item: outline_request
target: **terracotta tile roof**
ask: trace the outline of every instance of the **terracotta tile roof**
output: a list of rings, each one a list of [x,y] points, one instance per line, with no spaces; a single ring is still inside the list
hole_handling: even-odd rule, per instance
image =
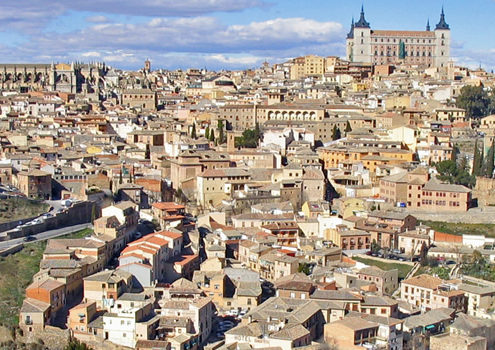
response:
[[[422,288],[433,289],[437,289],[439,285],[443,284],[443,280],[437,277],[432,276],[425,274],[421,274],[423,275],[416,276],[403,281],[402,282],[402,283]]]
[[[178,239],[182,237],[183,237],[182,233],[175,232],[169,231],[159,231],[161,232],[156,232],[155,234],[167,237],[174,239]]]
[[[49,291],[54,290],[60,287],[65,285],[65,284],[56,280],[49,278],[45,280],[40,282],[41,281],[36,281],[26,288],[27,289],[43,289]]]
[[[176,210],[185,209],[185,206],[172,202],[158,202],[151,205],[155,208],[162,210]]]
[[[199,257],[195,254],[193,255],[182,255],[179,257],[175,259],[174,264],[179,265],[184,265],[188,264]]]

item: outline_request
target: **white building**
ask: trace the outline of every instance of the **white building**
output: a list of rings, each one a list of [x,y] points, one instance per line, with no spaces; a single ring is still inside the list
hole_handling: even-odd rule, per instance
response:
[[[442,10],[439,23],[436,26],[434,31],[430,30],[429,20],[425,31],[372,30],[369,22],[366,21],[363,8],[358,22],[352,23],[350,32],[347,36],[347,45],[346,49],[348,61],[381,65],[388,64],[397,64],[402,63],[432,67],[447,67],[450,59],[450,29],[448,24],[446,23],[443,8]]]

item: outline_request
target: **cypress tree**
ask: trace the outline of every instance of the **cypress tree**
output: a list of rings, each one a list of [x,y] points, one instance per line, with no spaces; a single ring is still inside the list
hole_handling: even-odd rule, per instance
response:
[[[216,141],[215,140],[215,134],[214,129],[211,129],[209,135],[209,140],[212,142]]]
[[[332,130],[332,140],[337,140],[336,136],[336,132],[337,128],[335,124]]]
[[[341,138],[341,133],[339,127],[338,129],[336,125],[334,125],[332,132],[332,140],[337,140]]]
[[[145,157],[145,159],[150,159],[151,154],[150,145],[148,144],[146,144]]]
[[[482,176],[483,174],[483,170],[485,165],[484,162],[484,147],[481,147],[480,159],[480,163],[478,172],[478,176]]]
[[[348,120],[346,125],[345,132],[346,136],[348,132],[352,131],[351,125],[350,124]]]
[[[194,122],[192,127],[191,134],[191,138],[196,139],[196,126]]]
[[[209,126],[207,126],[205,130],[205,138],[209,140],[209,136],[210,132]]]
[[[478,140],[476,140],[474,148],[474,153],[473,164],[472,175],[477,176],[481,175],[480,174],[482,162],[481,158],[481,154],[478,147]]]
[[[484,175],[487,177],[491,178],[493,175],[494,166],[495,148],[495,139],[494,139],[491,146],[488,151],[486,159],[485,170]]]
[[[218,143],[221,144],[224,142],[224,124],[222,120],[219,120],[218,123],[218,128],[219,132]]]

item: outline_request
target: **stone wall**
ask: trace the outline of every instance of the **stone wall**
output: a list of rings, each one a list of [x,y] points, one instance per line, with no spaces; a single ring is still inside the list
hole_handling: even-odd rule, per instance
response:
[[[2,250],[0,250],[0,256],[4,257],[17,252],[23,249],[24,245],[21,243],[22,244],[18,244],[6,249]]]
[[[10,239],[23,237],[51,230],[59,229],[64,227],[87,223],[91,222],[91,214],[94,203],[86,201],[87,202],[82,202],[74,203],[71,207],[66,209],[62,212],[53,217],[46,218],[42,223],[23,227],[19,229],[8,231],[6,236],[3,238]]]
[[[61,350],[65,348],[68,344],[70,339],[70,335],[69,330],[65,330],[55,327],[50,326],[46,326],[42,331],[24,332],[24,336],[20,337],[17,337],[16,341],[21,341],[25,343],[39,343],[40,338],[43,343],[47,348],[55,350]]]
[[[495,179],[488,178],[482,177],[476,177],[476,185],[473,191],[473,198],[478,198],[478,207],[491,206],[495,206]]]
[[[8,231],[9,230],[13,229],[19,225],[26,223],[33,220],[37,218],[39,216],[35,216],[33,217],[28,218],[2,223],[0,225],[0,232]]]

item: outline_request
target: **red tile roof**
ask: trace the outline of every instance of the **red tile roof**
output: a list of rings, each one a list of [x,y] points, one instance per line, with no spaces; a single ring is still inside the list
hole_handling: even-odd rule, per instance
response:
[[[153,207],[158,209],[161,210],[174,210],[185,209],[185,206],[172,202],[157,202],[152,205]]]
[[[183,237],[182,233],[173,232],[169,231],[161,231],[156,233],[158,235],[160,235],[174,239],[177,239]]]

